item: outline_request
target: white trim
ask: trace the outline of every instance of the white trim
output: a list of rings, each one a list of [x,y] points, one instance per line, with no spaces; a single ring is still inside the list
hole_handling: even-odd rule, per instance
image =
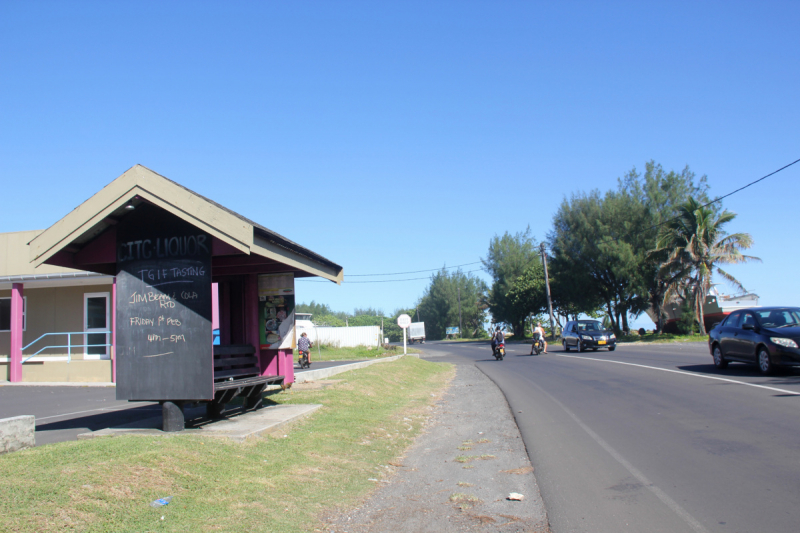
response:
[[[27,328],[27,319],[26,321],[27,315],[27,296],[23,296],[23,333]],[[0,329],[0,332],[6,333],[12,331],[9,329]],[[0,300],[11,300],[11,297],[0,297]]]
[[[70,359],[66,356],[36,356],[26,360],[26,364],[32,362],[40,362],[63,361],[67,361]],[[0,363],[9,363],[9,356],[0,356]]]
[[[99,292],[97,293],[84,293],[83,304],[83,320],[84,340],[84,345],[89,344],[88,339],[89,334],[97,332],[98,329],[101,331],[107,331],[111,330],[110,315],[111,292]],[[106,313],[105,322],[106,326],[102,328],[88,328],[87,324],[88,318],[88,307],[87,303],[89,298],[105,298],[106,303],[105,308]],[[84,360],[89,360],[110,359],[110,351],[108,345],[104,354],[88,354],[88,348],[84,348]],[[109,343],[108,334],[106,334],[106,343]]]

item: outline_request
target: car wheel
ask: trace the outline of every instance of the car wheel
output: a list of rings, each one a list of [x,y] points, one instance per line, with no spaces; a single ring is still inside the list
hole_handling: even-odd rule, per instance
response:
[[[719,346],[720,345],[715,345],[713,350],[713,354],[714,364],[717,369],[721,370],[725,369],[728,365],[728,361],[724,357]]]
[[[611,352],[615,350],[615,346],[609,346],[608,349],[609,352]]]
[[[583,352],[585,351],[585,348],[582,342],[578,341],[577,345],[578,351],[582,353]]]
[[[569,352],[570,350],[570,348],[566,341],[567,340],[562,340],[562,343],[564,351]]]
[[[766,348],[763,347],[759,349],[757,358],[759,369],[763,375],[768,375],[772,374],[774,370],[774,366],[771,362],[769,352]]]

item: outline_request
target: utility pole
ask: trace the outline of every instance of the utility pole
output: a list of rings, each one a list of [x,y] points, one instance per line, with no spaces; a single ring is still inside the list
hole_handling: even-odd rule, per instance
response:
[[[463,338],[462,323],[462,319],[460,301],[460,287],[461,286],[457,287],[458,291],[458,299],[459,321],[459,338]]]
[[[546,256],[545,248],[545,244],[543,241],[540,246],[544,271],[546,286],[546,291],[548,306],[550,320],[551,332],[554,340],[555,338],[555,324],[552,306],[550,290]]]

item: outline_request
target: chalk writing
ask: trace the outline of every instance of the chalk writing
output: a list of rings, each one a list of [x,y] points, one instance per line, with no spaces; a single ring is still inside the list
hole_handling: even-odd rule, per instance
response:
[[[119,243],[117,249],[117,260],[121,262],[143,260],[158,258],[162,259],[167,258],[189,257],[210,254],[206,235],[189,235],[191,236],[169,237],[135,240]]]

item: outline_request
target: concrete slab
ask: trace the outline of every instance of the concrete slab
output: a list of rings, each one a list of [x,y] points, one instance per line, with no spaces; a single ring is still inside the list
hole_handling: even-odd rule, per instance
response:
[[[188,428],[180,432],[164,432],[160,429],[162,421],[160,416],[150,418],[116,427],[104,429],[78,435],[79,440],[101,437],[120,436],[134,436],[165,437],[179,435],[186,435],[207,438],[223,438],[241,442],[249,438],[253,438],[282,430],[287,425],[310,414],[322,406],[318,404],[302,404],[300,405],[282,405],[265,407],[256,411],[245,412],[220,420],[210,420],[199,418],[192,419],[192,410],[187,410],[186,415]]]
[[[35,417],[31,415],[22,415],[22,416],[0,419],[0,454],[8,453],[35,446]]]

